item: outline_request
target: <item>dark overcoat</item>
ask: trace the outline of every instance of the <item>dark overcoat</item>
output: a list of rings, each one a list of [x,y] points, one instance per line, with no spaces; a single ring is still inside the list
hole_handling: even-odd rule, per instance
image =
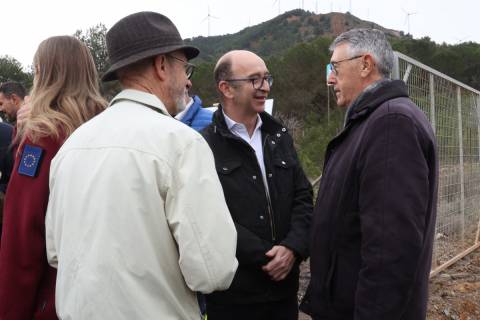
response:
[[[425,320],[428,292],[428,283],[436,218],[438,166],[434,133],[424,113],[408,98],[407,88],[402,81],[383,80],[376,83],[362,93],[348,109],[344,129],[328,144],[322,178],[314,211],[311,242],[311,290],[310,303],[313,309],[314,319],[363,320]]]

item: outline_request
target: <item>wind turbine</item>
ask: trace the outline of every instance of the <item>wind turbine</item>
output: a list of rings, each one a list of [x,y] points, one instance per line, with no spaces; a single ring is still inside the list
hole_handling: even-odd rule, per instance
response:
[[[210,8],[208,5],[208,12],[207,16],[200,22],[202,23],[206,20],[207,20],[208,26],[208,34],[206,35],[210,36],[211,24],[211,20],[212,18],[216,19],[220,19],[219,18],[210,14]]]
[[[405,20],[404,24],[407,24],[407,29],[409,35],[410,33],[410,16],[417,14],[417,12],[408,12],[404,9],[402,8],[403,12],[404,10],[405,16]]]
[[[279,0],[275,0],[273,4],[273,7],[277,2],[278,4],[278,13],[280,16],[281,10],[281,1]]]
[[[300,0],[299,6],[300,4],[302,11],[304,8],[304,0]]]

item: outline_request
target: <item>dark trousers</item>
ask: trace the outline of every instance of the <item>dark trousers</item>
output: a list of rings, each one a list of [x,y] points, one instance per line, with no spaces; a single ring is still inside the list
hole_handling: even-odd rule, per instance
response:
[[[298,306],[297,299],[295,296],[294,298],[280,301],[251,304],[240,304],[222,305],[207,303],[207,310],[208,320],[298,320]]]

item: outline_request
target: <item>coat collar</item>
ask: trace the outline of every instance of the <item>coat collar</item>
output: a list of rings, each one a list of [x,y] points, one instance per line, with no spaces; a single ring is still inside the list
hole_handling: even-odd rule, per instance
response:
[[[133,89],[124,89],[118,94],[113,98],[109,105],[109,107],[120,101],[127,100],[135,102],[144,105],[149,108],[156,110],[156,111],[168,116],[172,116],[168,112],[165,106],[160,99],[156,96],[149,93]]]
[[[353,121],[364,116],[369,114],[378,108],[380,105],[389,100],[400,97],[408,97],[408,93],[407,88],[404,82],[400,80],[383,79],[374,83],[365,89],[354,101],[348,108],[345,119],[345,127]]]
[[[201,99],[197,96],[193,96],[192,99],[191,105],[186,109],[184,114],[183,115],[179,120],[186,124],[190,126],[195,116],[199,111],[202,107],[202,103]]]

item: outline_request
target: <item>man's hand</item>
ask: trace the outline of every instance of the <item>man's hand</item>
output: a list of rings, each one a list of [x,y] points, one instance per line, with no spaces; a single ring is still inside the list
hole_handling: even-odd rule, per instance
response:
[[[293,251],[283,246],[275,246],[265,254],[272,260],[266,265],[262,267],[263,271],[267,272],[274,281],[280,281],[284,279],[288,274],[291,270],[296,258]]]
[[[29,96],[26,96],[24,100],[24,104],[21,106],[17,112],[17,125],[19,126],[23,125],[30,116],[31,112],[31,109],[30,100]]]

